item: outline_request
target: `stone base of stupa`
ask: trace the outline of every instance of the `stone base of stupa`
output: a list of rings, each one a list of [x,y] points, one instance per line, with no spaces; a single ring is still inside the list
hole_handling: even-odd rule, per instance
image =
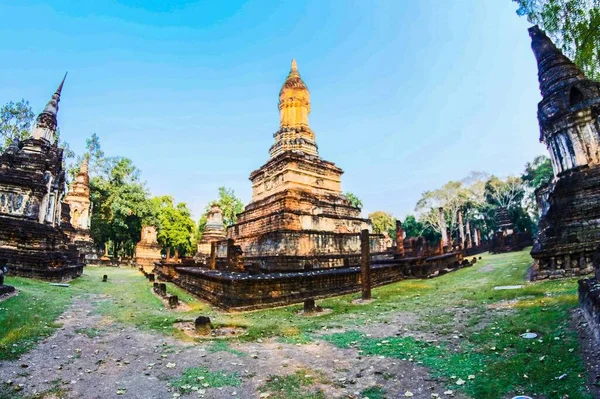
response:
[[[17,276],[30,277],[53,281],[66,281],[82,275],[84,265],[79,261],[79,254],[75,245],[71,244],[66,234],[58,228],[28,220],[20,220],[7,217],[0,217],[0,259],[5,259],[8,263],[8,274]]]
[[[547,198],[546,210],[539,222],[539,233],[531,253],[534,260],[531,276],[533,280],[546,279],[587,275],[593,272],[593,257],[600,247],[600,167],[586,167],[560,176],[554,187]]]

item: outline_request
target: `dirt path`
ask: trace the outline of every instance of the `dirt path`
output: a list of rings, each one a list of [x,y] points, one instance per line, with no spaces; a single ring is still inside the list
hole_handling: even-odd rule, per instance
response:
[[[0,362],[0,382],[11,381],[12,388],[22,385],[22,393],[29,395],[60,388],[63,395],[47,397],[86,398],[172,398],[175,391],[167,385],[169,380],[180,376],[186,368],[203,366],[213,371],[237,372],[243,382],[239,387],[206,388],[203,393],[182,394],[181,398],[259,398],[258,388],[272,375],[286,375],[301,370],[319,375],[322,382],[319,386],[328,398],[361,398],[360,391],[378,384],[385,389],[387,398],[403,397],[407,391],[413,392],[414,398],[431,398],[434,392],[446,398],[444,382],[432,380],[426,369],[407,361],[378,357],[361,357],[355,349],[340,349],[320,340],[300,345],[279,343],[275,340],[231,345],[238,353],[226,351],[210,353],[210,342],[193,344],[151,332],[143,332],[133,327],[114,324],[93,312],[92,300],[88,297],[77,299],[71,308],[60,317],[63,327],[17,361]],[[403,315],[403,319],[409,319],[409,315]]]

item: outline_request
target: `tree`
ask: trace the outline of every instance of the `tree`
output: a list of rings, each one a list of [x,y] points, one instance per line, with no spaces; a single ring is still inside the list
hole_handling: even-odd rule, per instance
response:
[[[362,201],[355,195],[351,192],[346,192],[344,195],[350,202],[352,206],[362,209],[363,205]]]
[[[390,214],[383,211],[377,211],[368,215],[369,219],[371,219],[373,228],[373,232],[377,234],[382,234],[386,231],[393,240],[396,236],[396,219]]]
[[[496,219],[496,215],[500,208],[506,209],[515,228],[519,231],[532,231],[534,228],[534,223],[525,206],[525,186],[522,179],[518,177],[510,176],[504,180],[492,176],[486,183],[485,189],[487,204],[485,210],[488,226],[493,230],[497,230]]]
[[[423,224],[417,221],[414,215],[407,215],[402,225],[403,229],[405,233],[406,237],[419,237],[423,233],[424,229]]]
[[[429,227],[435,231],[441,233],[441,226],[438,209],[443,207],[444,217],[447,227],[452,232],[458,228],[458,211],[463,209],[465,205],[469,200],[471,194],[467,188],[460,182],[454,181],[450,181],[441,188],[433,191],[426,191],[416,205],[415,211],[419,213],[419,220],[425,227]]]
[[[494,176],[492,176],[485,185],[485,193],[487,201],[489,204],[508,209],[519,205],[523,199],[524,195],[524,187],[522,179],[517,177],[509,176],[506,180],[502,180]]]
[[[596,0],[512,0],[518,3],[517,15],[527,16],[528,21],[534,24],[538,24],[552,39],[558,47],[562,49],[563,53],[573,60],[590,79],[600,79],[600,1]]]
[[[93,209],[91,221],[91,232],[95,241],[99,246],[109,242],[113,243],[113,257],[120,254],[132,255],[135,244],[139,241],[141,234],[142,220],[148,218],[152,211],[150,204],[147,200],[148,194],[144,186],[139,179],[139,171],[128,158],[116,157],[110,159],[109,166],[104,173],[93,177],[90,181],[90,193]]]
[[[523,180],[525,187],[525,194],[523,206],[524,210],[528,214],[532,224],[532,229],[534,232],[537,228],[537,222],[539,218],[539,213],[535,194],[536,190],[552,182],[554,175],[550,158],[543,156],[536,156],[533,161],[526,164],[524,173],[522,175],[521,179]],[[521,220],[525,220],[525,218],[520,218]]]
[[[547,156],[542,155],[534,158],[533,162],[528,162],[525,167],[525,170],[521,178],[524,183],[533,190],[535,190],[551,182],[554,177],[551,161]]]
[[[230,226],[236,223],[237,219],[237,215],[242,212],[244,208],[243,204],[239,198],[235,196],[234,190],[223,187],[218,188],[219,194],[219,198],[216,202],[219,206],[223,214],[223,220],[226,226]],[[211,206],[207,206],[206,211],[207,213]]]
[[[162,196],[160,197],[155,197],[150,200],[152,211],[155,214],[158,221],[158,229],[157,238],[159,243],[167,250],[173,249],[178,254],[183,255],[193,253],[192,241],[194,236],[195,224],[191,218],[191,213],[186,204],[182,203],[175,204],[173,197],[169,196]]]
[[[197,225],[197,231],[196,235],[197,241],[201,239],[206,227],[207,223],[207,213],[205,212],[200,218]]]
[[[23,99],[17,103],[9,102],[0,109],[0,151],[4,151],[15,139],[23,140],[29,137],[31,125],[35,116],[29,103]]]

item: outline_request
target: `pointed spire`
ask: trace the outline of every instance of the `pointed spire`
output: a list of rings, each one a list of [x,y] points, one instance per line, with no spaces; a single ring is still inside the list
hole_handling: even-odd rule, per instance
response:
[[[528,29],[532,41],[531,45],[538,64],[538,75],[540,86],[540,90],[543,97],[549,94],[560,88],[577,80],[585,79],[583,72],[567,57],[561,52],[547,35],[536,25]]]
[[[300,78],[300,75],[298,69],[297,64],[295,59],[292,59],[290,73],[289,71],[288,79],[294,77]]]
[[[42,112],[38,116],[32,130],[32,136],[37,139],[44,139],[50,142],[53,141],[57,125],[57,116],[62,89],[68,72],[67,72],[63,78],[55,93],[54,93]]]
[[[69,71],[67,71],[64,76],[63,79],[60,84],[56,92],[54,93],[60,97],[64,83],[66,79],[68,72]]]
[[[85,155],[84,158],[82,165],[80,169],[80,174],[84,174],[82,173],[88,174],[89,166],[89,155]]]
[[[66,72],[61,82],[56,91],[50,100],[47,104],[44,110],[44,112],[48,112],[56,116],[58,111],[59,107],[60,98],[63,86],[67,76],[68,72]]]

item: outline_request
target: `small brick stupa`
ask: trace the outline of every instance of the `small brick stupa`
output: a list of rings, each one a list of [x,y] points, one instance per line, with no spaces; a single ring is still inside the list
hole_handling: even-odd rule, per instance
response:
[[[217,242],[226,238],[225,228],[223,221],[223,214],[217,203],[212,203],[207,216],[207,221],[205,229],[197,245],[198,256],[205,257],[211,254],[211,245],[213,242]]]
[[[358,233],[363,229],[372,230],[370,220],[361,217],[359,208],[352,206],[349,200],[342,195],[341,184],[342,170],[333,163],[323,160],[319,155],[314,133],[309,126],[310,100],[309,90],[301,78],[295,61],[292,61],[291,70],[281,89],[279,96],[280,128],[274,135],[275,142],[270,149],[270,158],[268,162],[250,175],[253,189],[252,201],[238,217],[238,223],[228,228],[227,235],[243,250],[244,263],[258,265],[262,271],[287,271],[344,266],[352,256],[360,255],[360,241]],[[371,239],[371,252],[384,250],[378,234]]]
[[[555,176],[552,186],[538,190],[538,200],[541,210],[538,236],[531,253],[534,260],[532,279],[554,278],[587,274],[593,270],[593,258],[600,245],[600,83],[587,79],[581,70],[563,54],[536,25],[529,29],[533,51],[537,60],[540,90],[543,97],[538,106],[538,116],[540,128],[540,139],[548,148]]]
[[[135,250],[135,261],[138,266],[142,266],[144,269],[153,270],[155,262],[159,262],[161,259],[161,252],[162,248],[157,240],[157,232],[155,226],[142,226],[141,239],[137,244]]]
[[[35,121],[32,131],[32,137],[20,143],[15,141],[0,156],[0,264],[7,263],[9,274],[61,281],[81,275],[83,266],[80,262],[77,249],[70,241],[64,230],[72,229],[69,222],[68,205],[61,202],[65,194],[65,173],[63,169],[63,150],[58,147],[55,137],[57,126],[57,116],[62,88],[64,83],[64,78],[56,92]]]
[[[93,240],[90,233],[91,205],[90,197],[89,178],[88,170],[89,158],[85,157],[79,172],[75,180],[72,184],[64,201],[69,206],[70,214],[70,225],[74,228],[67,232],[71,240],[77,247],[80,254],[86,263],[92,262],[98,259]]]

